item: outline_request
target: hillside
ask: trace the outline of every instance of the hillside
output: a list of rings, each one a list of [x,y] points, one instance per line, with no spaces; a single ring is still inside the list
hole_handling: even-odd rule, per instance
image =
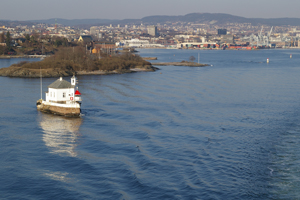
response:
[[[31,20],[31,22],[36,23],[54,24],[57,23],[66,26],[72,26],[85,25],[90,24],[88,25],[97,24],[106,24],[114,22],[120,20],[104,19],[71,19],[73,20],[68,19],[56,18],[58,19],[51,18],[53,19],[39,20]]]
[[[192,13],[187,15],[179,16],[150,16],[142,18],[141,21],[144,23],[150,23],[157,24],[155,23],[177,22],[186,22],[206,24],[212,24],[223,25],[227,23],[250,23],[253,25],[258,25],[281,26],[287,25],[296,26],[300,26],[300,18],[272,18],[268,19],[260,18],[248,18],[236,16],[228,14],[214,13]]]
[[[114,25],[118,24],[122,25],[129,24],[152,24],[172,22],[172,23],[177,22],[203,23],[209,24],[223,25],[227,23],[250,23],[253,25],[284,26],[289,26],[287,25],[296,26],[300,26],[300,18],[268,18],[270,19],[262,18],[247,18],[228,14],[218,13],[191,13],[186,15],[170,16],[164,15],[148,16],[141,19],[125,19],[121,20],[105,19],[75,19],[71,20],[65,19],[57,19],[56,22],[63,25],[68,26],[82,26],[86,27],[103,25],[114,24]],[[40,23],[51,24],[55,24],[55,19],[47,19],[45,20],[17,21],[0,20],[0,25],[10,26],[14,26],[19,24],[24,25],[30,25]]]

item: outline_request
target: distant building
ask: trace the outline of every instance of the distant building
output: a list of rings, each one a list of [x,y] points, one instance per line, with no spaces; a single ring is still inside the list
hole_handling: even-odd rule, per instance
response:
[[[91,27],[90,28],[90,35],[96,35],[98,31],[98,27],[97,26],[93,26]]]
[[[24,38],[17,38],[17,42],[21,43],[25,43],[26,41],[26,39]]]
[[[218,35],[227,35],[227,29],[218,29]]]
[[[132,39],[130,40],[121,40],[120,42],[116,43],[117,46],[132,47],[144,47],[149,46],[149,41],[147,40]]]
[[[221,39],[221,43],[226,43],[233,44],[234,43],[234,39],[233,35],[222,35]]]
[[[157,30],[157,26],[149,26],[148,29],[148,34],[152,36],[157,36],[158,34]]]
[[[78,42],[92,42],[93,40],[91,36],[89,35],[83,35],[79,37]]]
[[[110,53],[115,52],[117,47],[116,46],[115,44],[107,44],[103,43],[105,44],[95,44],[94,47],[93,51],[91,52],[95,53],[99,53],[101,51],[106,53]]]

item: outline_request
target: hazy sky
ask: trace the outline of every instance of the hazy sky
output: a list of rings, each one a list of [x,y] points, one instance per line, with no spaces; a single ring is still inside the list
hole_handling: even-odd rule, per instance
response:
[[[300,0],[1,0],[0,7],[0,20],[23,20],[46,19],[54,18],[77,19],[117,19],[140,18],[152,15],[183,15],[196,12],[201,13],[225,13],[244,17],[257,18],[296,17],[294,18],[300,18]]]

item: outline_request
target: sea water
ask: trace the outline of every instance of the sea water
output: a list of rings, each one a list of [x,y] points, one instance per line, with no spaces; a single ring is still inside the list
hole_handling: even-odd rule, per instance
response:
[[[196,60],[211,65],[206,67],[160,66],[158,71],[104,76],[79,76],[79,90],[82,95],[82,116],[78,118],[68,118],[41,113],[36,110],[36,102],[40,97],[40,79],[0,77],[0,199],[299,199],[300,129],[299,115],[300,111],[300,50],[272,50],[240,51],[139,49],[138,54],[145,57],[157,57],[157,62],[164,62],[188,60],[193,55]],[[19,62],[20,59],[0,59],[0,68]],[[47,86],[58,78],[43,78],[43,92],[47,92]],[[70,77],[64,77],[68,82]],[[269,57],[270,63],[266,62]]]

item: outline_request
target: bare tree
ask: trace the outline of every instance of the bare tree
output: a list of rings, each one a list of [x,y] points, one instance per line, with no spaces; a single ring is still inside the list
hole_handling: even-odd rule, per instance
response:
[[[194,56],[190,56],[189,59],[192,63],[193,62],[195,61],[195,57]]]
[[[6,34],[6,48],[9,50],[7,51],[11,50],[11,38],[9,30]]]
[[[5,35],[6,34],[2,33],[0,35],[0,43],[4,43],[5,41]]]

